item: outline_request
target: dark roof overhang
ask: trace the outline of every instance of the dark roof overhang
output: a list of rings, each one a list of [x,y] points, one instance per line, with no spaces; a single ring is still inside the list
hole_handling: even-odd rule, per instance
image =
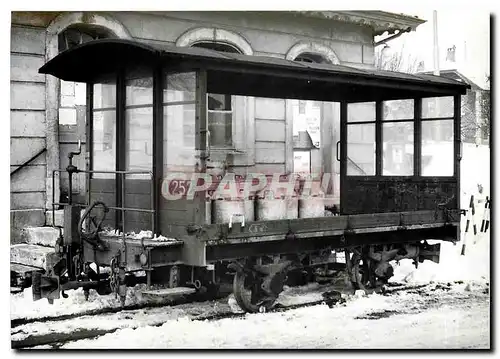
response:
[[[469,85],[455,80],[426,74],[409,74],[386,71],[361,69],[339,65],[296,62],[279,58],[218,52],[202,48],[187,48],[168,45],[151,45],[132,40],[112,39],[104,39],[86,43],[63,52],[46,63],[38,72],[53,75],[66,81],[85,82],[98,82],[112,74],[116,73],[117,69],[133,66],[142,66],[153,67],[159,65],[164,66],[171,71],[186,71],[207,70],[207,88],[209,92],[264,97],[328,101],[347,101],[354,102],[465,94]]]

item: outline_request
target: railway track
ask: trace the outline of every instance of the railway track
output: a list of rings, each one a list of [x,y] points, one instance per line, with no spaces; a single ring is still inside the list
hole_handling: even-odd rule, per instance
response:
[[[50,348],[58,348],[66,343],[84,339],[94,339],[103,335],[111,333],[121,329],[138,327],[138,323],[134,324],[132,320],[135,314],[152,310],[150,321],[146,325],[159,327],[169,320],[175,319],[175,317],[161,318],[160,314],[164,310],[183,312],[180,316],[186,316],[195,321],[208,321],[243,317],[247,314],[243,312],[233,312],[227,302],[228,298],[196,303],[194,306],[183,308],[183,304],[187,306],[194,304],[186,298],[175,302],[158,304],[154,303],[128,306],[123,308],[106,308],[79,313],[51,317],[20,319],[11,320],[11,336],[22,336],[22,339],[13,339],[10,346],[14,349],[26,349],[41,346],[50,346]],[[332,286],[324,285],[316,289],[327,290],[321,292],[321,299],[302,303],[286,305],[278,303],[267,313],[283,312],[295,309],[319,305],[327,305],[331,307],[338,303],[345,301],[338,290],[328,290]],[[100,321],[108,323],[114,323],[113,327],[107,328],[86,328],[82,327],[67,331],[57,331],[45,333],[28,332],[38,325],[43,327],[58,326],[64,327],[67,322],[78,326],[78,321],[85,323]],[[379,288],[367,292],[367,294],[375,292],[387,295],[400,291],[420,289],[430,284],[421,285],[394,285],[384,288]],[[214,310],[217,306],[220,310]],[[131,320],[130,326],[127,320]]]
[[[11,329],[22,325],[39,322],[58,321],[72,319],[85,316],[93,316],[97,315],[117,313],[125,311],[153,308],[169,307],[201,301],[195,297],[187,297],[155,303],[144,303],[129,305],[122,307],[107,307],[74,313],[57,315],[57,316],[36,317],[30,318],[17,318],[11,320]]]

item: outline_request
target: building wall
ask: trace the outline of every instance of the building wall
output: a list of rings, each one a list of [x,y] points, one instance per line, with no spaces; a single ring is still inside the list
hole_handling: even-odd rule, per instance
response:
[[[104,14],[122,24],[134,39],[146,42],[175,44],[178,39],[189,30],[204,27],[228,30],[241,36],[251,47],[253,54],[285,58],[292,47],[298,43],[314,43],[331,49],[342,64],[363,68],[373,68],[373,37],[371,28],[331,20],[315,19],[292,13],[224,12],[175,12],[149,13],[119,12]],[[45,76],[38,74],[38,70],[45,62],[47,28],[58,13],[12,13],[11,40],[11,170],[23,163],[46,146],[46,99],[47,93]],[[232,164],[235,172],[259,171],[282,172],[291,169],[293,151],[291,143],[290,112],[285,100],[267,99],[256,99],[250,112],[251,121],[242,127],[255,138],[254,146],[250,146],[244,156],[235,156]],[[44,153],[11,177],[11,209],[34,209],[41,210],[47,206],[47,175],[46,154]],[[77,139],[85,140],[81,122],[85,112],[81,110],[80,122],[72,129],[61,123],[59,127],[61,167],[68,152],[72,150]]]
[[[19,26],[15,25],[11,30],[11,73],[10,100],[11,131],[10,136],[11,148],[10,163],[12,171],[45,148],[45,76],[38,74],[38,68],[44,64],[45,48],[45,32],[43,28]],[[46,158],[44,153],[36,158],[25,168],[11,175],[11,209],[44,209],[45,194]]]
[[[278,13],[238,12],[176,12],[154,13],[137,13],[119,12],[112,15],[128,29],[133,37],[148,42],[166,42],[174,44],[179,36],[191,29],[198,27],[215,27],[236,32],[246,39],[251,46],[255,55],[262,55],[284,57],[291,47],[301,41],[312,41],[321,43],[332,48],[343,64],[369,68],[374,62],[373,47],[373,37],[369,28],[335,21],[308,18],[300,15]]]

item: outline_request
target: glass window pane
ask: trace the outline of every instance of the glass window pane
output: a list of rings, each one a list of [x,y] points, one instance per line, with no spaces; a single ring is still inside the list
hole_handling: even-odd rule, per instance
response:
[[[112,110],[106,111],[94,111],[93,116],[93,135],[92,158],[92,169],[98,171],[114,171],[116,167],[115,157],[116,137],[116,111]],[[114,178],[114,174],[103,174],[97,173],[92,175],[95,178]]]
[[[438,120],[434,121],[422,121],[422,160],[421,158],[422,167],[421,172],[423,176],[453,176],[454,168],[454,149],[453,120]]]
[[[408,99],[406,100],[399,100],[383,101],[383,115],[382,120],[391,120],[414,119],[414,99]]]
[[[347,122],[375,121],[375,102],[367,102],[363,103],[349,103],[347,111]]]
[[[454,107],[454,101],[453,97],[449,96],[450,97],[442,97],[422,98],[422,118],[432,118],[453,117]]]
[[[414,126],[413,122],[402,122],[400,123],[384,123],[382,136],[383,144],[383,155],[382,164],[383,168],[382,175],[409,176],[413,175],[414,153]]]
[[[115,108],[116,104],[116,84],[94,84],[93,105],[93,109],[111,108]]]
[[[210,147],[219,147],[219,148],[232,146],[232,125],[233,115],[231,111],[226,112],[212,111],[208,111],[208,128],[210,132]]]
[[[153,104],[153,90],[152,92],[153,84],[153,80],[151,76],[146,78],[130,79],[126,81],[126,102],[127,106],[136,105]]]
[[[375,124],[360,124],[356,125],[348,125],[347,144],[347,175],[354,176],[366,176],[375,175]]]
[[[211,110],[219,110],[230,111],[231,109],[231,95],[213,94],[208,94],[208,109]]]
[[[102,84],[94,84],[93,91],[93,104],[94,108],[93,115],[93,127],[92,166],[92,170],[99,171],[114,171],[116,168],[116,85],[112,83],[106,83]],[[92,175],[95,178],[114,178],[115,174],[109,174],[97,173]]]
[[[153,133],[152,129],[153,119],[153,78],[150,70],[138,67],[127,71],[126,92],[125,129],[126,133],[125,164],[125,170],[130,171],[152,171],[153,149]],[[148,179],[151,177],[147,174],[136,174],[132,175],[127,175],[127,179]],[[142,106],[140,107],[129,107],[131,106]]]
[[[194,172],[195,166],[197,161],[195,147],[195,104],[184,104],[180,105],[164,106],[164,167],[164,176],[172,172]]]
[[[126,170],[131,171],[152,171],[153,147],[152,136],[153,132],[152,130],[153,114],[152,107],[147,107],[143,108],[126,109]],[[140,176],[150,178],[146,175]],[[127,178],[131,178],[131,176],[127,176]]]
[[[163,95],[163,99],[164,103],[182,101],[195,101],[196,85],[196,72],[191,72],[189,73],[182,73],[166,74]]]

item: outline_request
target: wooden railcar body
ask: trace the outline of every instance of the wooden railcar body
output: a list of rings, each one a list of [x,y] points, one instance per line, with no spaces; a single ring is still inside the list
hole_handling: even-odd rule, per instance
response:
[[[81,241],[85,261],[107,266],[117,252],[121,252],[126,271],[151,270],[163,267],[182,266],[189,268],[207,268],[219,262],[251,257],[321,252],[365,245],[385,245],[417,243],[427,239],[457,241],[460,233],[460,100],[468,85],[447,79],[428,75],[413,75],[383,71],[355,69],[340,65],[299,63],[282,59],[217,52],[205,49],[156,46],[128,40],[105,39],[93,41],[63,52],[42,67],[39,72],[53,75],[62,80],[87,83],[87,170],[81,169],[73,175],[85,176],[87,183],[87,205],[99,199],[111,208],[105,224],[124,232],[147,230],[173,240],[167,241],[139,240],[127,235],[100,234],[101,240],[108,244],[108,251],[96,251],[95,246]],[[290,218],[229,223],[213,223],[213,216],[207,190],[200,191],[191,199],[168,200],[164,195],[165,178],[170,172],[209,173],[211,152],[207,115],[207,97],[209,93],[267,98],[309,100],[340,103],[340,141],[333,147],[340,165],[340,195],[337,215],[312,218]],[[422,125],[433,119],[423,118],[422,102],[429,98],[452,97],[453,107],[445,118],[452,123],[452,170],[447,176],[427,176],[422,173]],[[411,168],[413,174],[397,176],[383,173],[383,108],[385,101],[412,100],[413,116],[406,120],[413,128]],[[369,175],[355,175],[349,172],[349,105],[368,102],[375,103],[375,117],[366,121],[372,124],[375,132],[373,173]],[[115,103],[109,110],[113,117],[115,136],[112,176],[100,176],[93,153],[99,139],[93,137],[93,129],[103,112],[96,111],[96,85],[110,85]],[[152,160],[148,174],[134,176],[128,171],[127,114],[133,108],[147,108],[151,124]],[[183,123],[184,129],[192,133],[192,143],[186,155],[189,161],[180,165],[169,156],[172,138],[168,137],[176,124],[174,106],[189,105],[190,123]],[[151,101],[147,105],[128,103],[127,83],[145,78],[150,81]],[[190,80],[191,93],[181,101],[168,97],[169,87],[178,74],[177,81]]]

